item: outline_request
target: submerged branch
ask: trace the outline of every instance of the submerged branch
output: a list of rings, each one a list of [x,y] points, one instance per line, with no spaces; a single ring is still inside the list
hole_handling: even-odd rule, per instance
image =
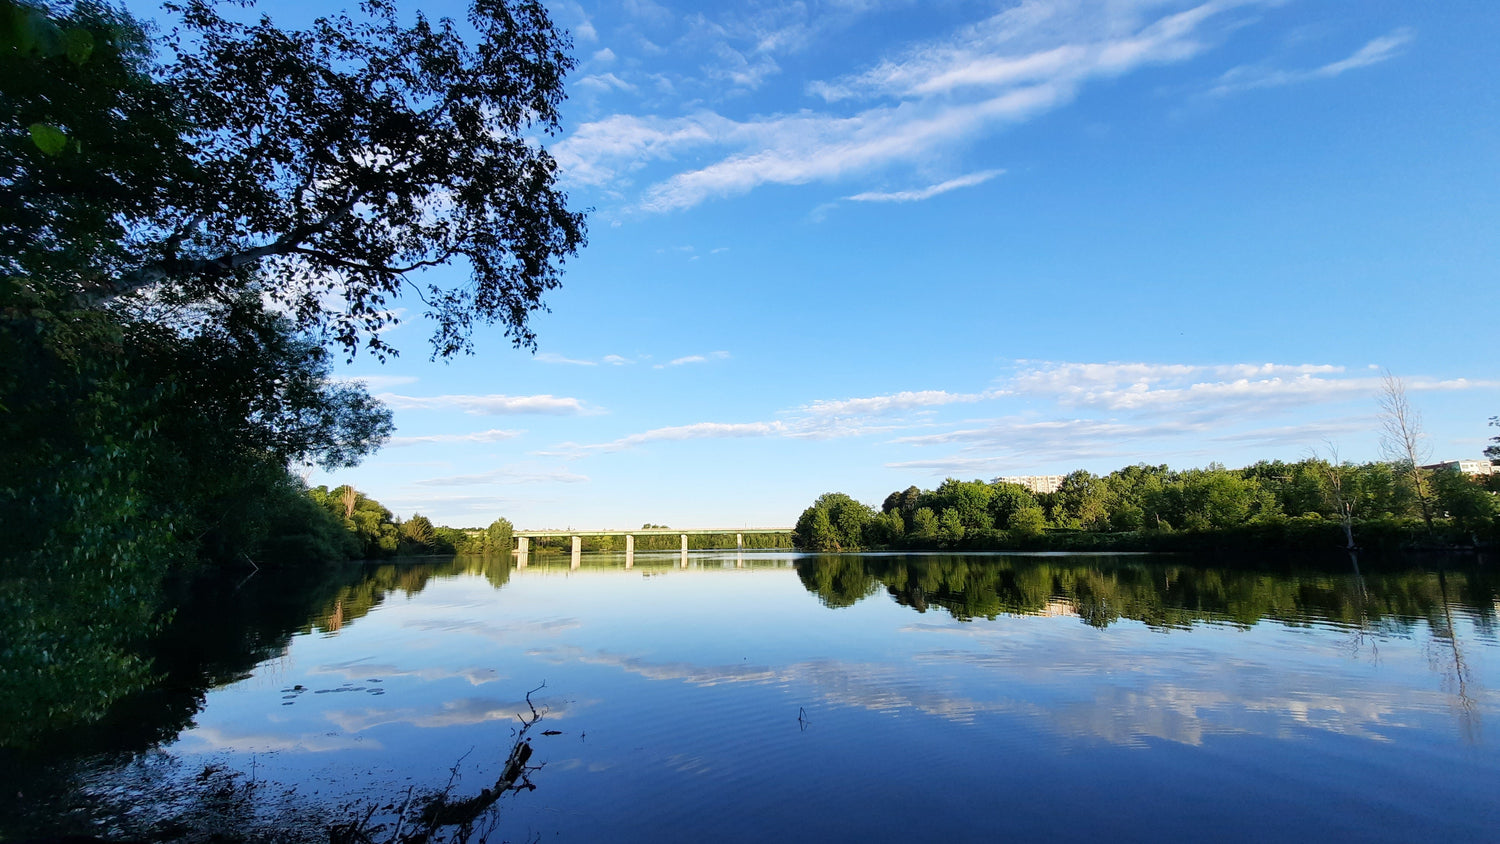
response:
[[[398,814],[395,825],[388,837],[376,837],[384,829],[370,826],[370,815],[352,823],[333,826],[329,831],[330,844],[424,844],[434,839],[441,828],[458,827],[452,840],[466,840],[474,825],[507,793],[536,789],[528,775],[542,767],[527,765],[533,753],[528,732],[546,715],[546,708],[538,709],[531,696],[547,686],[544,682],[527,693],[525,700],[531,714],[517,713],[521,726],[500,773],[493,785],[470,797],[459,799],[450,798],[463,757],[452,767],[448,784],[442,791],[424,799],[425,803],[414,817],[411,831],[403,835],[408,811],[413,801],[410,789]]]

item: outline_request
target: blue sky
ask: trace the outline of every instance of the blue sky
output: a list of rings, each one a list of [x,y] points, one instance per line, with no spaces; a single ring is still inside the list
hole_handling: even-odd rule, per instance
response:
[[[1379,457],[1376,396],[1382,367],[1404,378],[1435,460],[1479,456],[1500,403],[1493,300],[1500,243],[1499,3],[1384,3],[1365,0],[1082,0],[684,4],[563,2],[548,5],[573,36],[577,60],[560,135],[548,141],[576,207],[590,207],[590,241],[535,321],[540,353],[516,351],[497,333],[479,336],[474,357],[432,363],[419,307],[388,337],[404,354],[384,365],[362,358],[339,373],[362,379],[395,410],[396,438],[357,470],[310,474],[311,483],[351,483],[405,517],[417,511],[448,525],[482,525],[503,514],[521,527],[789,525],[816,494],[837,489],[876,505],[892,490],[957,478],[1111,470],[1134,462],[1240,466],[1262,458],[1298,459],[1330,442],[1353,461]],[[462,16],[463,7],[426,3],[428,13]]]

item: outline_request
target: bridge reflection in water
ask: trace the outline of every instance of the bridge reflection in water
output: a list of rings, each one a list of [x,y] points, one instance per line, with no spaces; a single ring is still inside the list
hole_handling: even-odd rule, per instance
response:
[[[634,566],[635,536],[680,535],[680,566],[686,569],[688,565],[688,545],[690,536],[722,536],[735,535],[735,548],[743,551],[745,534],[767,534],[792,535],[793,528],[717,528],[695,529],[644,528],[635,530],[536,530],[532,531],[520,530],[512,532],[517,541],[516,554],[518,569],[528,566],[530,540],[544,538],[571,537],[571,568],[578,569],[581,563],[581,546],[583,537],[608,537],[623,536],[625,540],[625,566],[628,570]]]

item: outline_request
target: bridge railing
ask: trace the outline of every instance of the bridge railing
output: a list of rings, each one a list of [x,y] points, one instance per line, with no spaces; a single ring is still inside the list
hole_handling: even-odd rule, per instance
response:
[[[583,537],[624,537],[627,566],[633,558],[636,536],[665,536],[676,535],[680,537],[679,550],[686,558],[690,536],[734,536],[736,549],[744,549],[744,535],[791,535],[794,529],[781,527],[767,528],[696,528],[692,529],[646,528],[631,530],[559,530],[553,529],[512,531],[517,543],[516,550],[519,566],[526,566],[531,540],[567,537],[571,539],[572,555],[576,565],[579,556]]]

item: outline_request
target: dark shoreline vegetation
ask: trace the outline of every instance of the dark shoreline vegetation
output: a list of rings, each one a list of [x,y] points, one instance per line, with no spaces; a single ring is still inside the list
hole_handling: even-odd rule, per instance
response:
[[[1263,461],[1236,471],[1215,464],[1203,469],[1173,470],[1166,466],[1134,465],[1100,477],[1083,470],[1067,474],[1054,492],[1034,492],[1019,483],[947,480],[931,491],[912,486],[888,495],[878,510],[839,492],[822,495],[796,520],[795,547],[817,551],[853,551],[862,549],[1108,551],[1185,552],[1233,557],[1278,553],[1326,557],[1343,548],[1384,555],[1417,550],[1460,551],[1495,547],[1500,541],[1500,474],[1474,478],[1449,469],[1432,471],[1395,462],[1334,463],[1314,458],[1297,462]]]
[[[521,348],[535,348],[529,320],[586,239],[583,214],[569,210],[550,155],[533,138],[556,130],[571,45],[540,5],[520,0],[475,0],[464,22],[401,14],[387,1],[287,30],[237,4],[198,0],[170,3],[154,27],[107,3],[0,0],[0,522],[6,529],[0,588],[0,746],[21,746],[102,717],[122,698],[154,684],[161,672],[149,645],[174,621],[173,581],[208,576],[239,583],[259,568],[408,553],[482,551],[509,540],[507,522],[482,531],[445,531],[419,516],[398,523],[375,502],[306,490],[299,471],[351,467],[390,438],[392,416],[362,385],[331,378],[330,349],[382,359],[398,353],[381,338],[397,321],[396,298],[415,290],[426,305],[434,359],[470,352],[474,332],[489,326]],[[414,280],[424,268],[456,265],[454,274]]]

